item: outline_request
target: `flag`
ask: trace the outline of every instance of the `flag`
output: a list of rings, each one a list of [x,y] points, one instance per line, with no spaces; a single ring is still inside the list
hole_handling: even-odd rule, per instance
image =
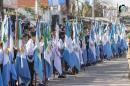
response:
[[[50,59],[52,55],[50,48],[51,48],[51,45],[49,40],[50,40],[51,35],[50,32],[51,34],[50,29],[50,25],[46,23],[42,23],[41,25],[43,25],[41,27],[43,31],[42,30],[42,35],[44,39],[44,58],[51,66],[51,62]]]
[[[20,18],[18,20],[18,30],[17,34],[18,38],[18,48],[21,49],[22,45],[22,22]]]
[[[103,48],[104,54],[106,59],[110,59],[113,55],[111,47],[110,40],[109,29],[106,29],[106,32],[104,33],[102,43],[103,41]],[[108,28],[108,26],[105,27]]]
[[[9,19],[9,43],[10,47],[9,47],[12,54],[12,56],[11,61],[12,61],[14,56],[13,53],[14,52],[13,49],[14,43],[13,38],[12,25],[11,16]]]
[[[55,56],[54,57],[54,65],[56,69],[59,73],[61,76],[62,72],[62,68],[61,64],[60,51],[59,53],[58,48],[55,48],[53,52]]]
[[[41,54],[39,51],[40,45],[39,40],[41,37],[40,24],[39,19],[36,24],[36,42],[37,48],[34,52],[34,69],[36,73],[36,75],[37,73],[40,79],[41,82],[43,79],[43,71],[42,67],[43,69],[42,65]]]
[[[51,33],[50,30],[52,30],[50,29],[50,24],[47,24],[47,23],[42,23],[41,25],[43,26],[41,26],[42,29],[41,30],[44,30],[42,31],[42,35],[44,39],[43,58],[42,60],[43,61],[43,65],[45,66],[43,69],[44,72],[46,72],[46,78],[48,78],[51,77],[51,74],[52,74],[52,63],[51,63],[52,51],[51,51],[51,44],[49,40],[50,40],[51,37]],[[46,69],[45,68],[46,68]],[[46,71],[45,71],[46,70]]]
[[[78,35],[78,28],[77,17],[76,20],[73,24],[73,43],[74,41],[73,45],[70,45],[74,47],[73,54],[72,52],[72,56],[71,59],[73,56],[73,59],[75,66],[78,70],[79,72],[80,70],[80,55],[79,57],[80,53],[78,46],[79,46],[78,40],[79,42]]]
[[[14,65],[13,60],[10,64],[11,71],[10,69],[11,78],[14,80],[17,80],[17,75],[15,67],[15,63]],[[9,58],[13,58],[13,55],[11,51],[9,54]]]
[[[8,43],[8,29],[9,31],[8,22],[8,18],[5,14],[4,22],[3,20],[2,27],[2,36],[1,40],[3,43],[3,49],[5,50],[8,46],[7,47]]]
[[[114,37],[115,33],[115,24],[113,22],[110,28],[109,26],[109,38],[110,42]]]
[[[9,18],[9,22],[8,20],[9,24],[9,45],[10,45],[9,49],[10,47],[9,56],[11,62],[10,66],[11,68],[10,73],[11,71],[11,77],[13,80],[17,80],[17,76],[14,63],[13,62],[14,55],[13,48],[14,44],[13,46],[13,39],[12,26],[12,22],[10,16]]]
[[[94,40],[93,36],[94,34],[93,35],[93,30],[92,28],[90,32],[89,43],[89,47],[90,51],[89,52],[89,56],[90,56],[92,57],[89,57],[91,62],[95,62],[96,60],[96,52]],[[92,38],[93,38],[93,39],[92,40]],[[93,56],[91,56],[91,55],[92,55]]]
[[[62,74],[62,70],[61,61],[60,55],[61,56],[60,52],[58,48],[60,47],[58,47],[59,41],[59,27],[56,23],[56,29],[55,27],[56,33],[56,38],[53,39],[54,45],[52,51],[52,52],[54,56],[54,65],[57,71],[61,74]]]
[[[34,52],[34,69],[36,73],[36,75],[37,73],[40,80],[41,82],[43,79],[43,70],[42,67],[43,69],[42,64],[41,55],[40,57],[41,53],[40,55],[37,48]]]
[[[41,37],[41,29],[40,31],[41,27],[40,28],[41,25],[39,19],[36,23],[36,46],[37,44],[39,49],[39,40]]]
[[[68,19],[65,25],[65,33],[68,39],[70,36],[71,28],[71,24],[70,23]]]
[[[48,43],[51,38],[51,28],[50,24],[44,23],[42,23],[41,26],[42,30],[41,28],[42,32],[42,36],[44,39],[44,49],[45,51],[48,46]]]
[[[77,22],[75,23],[73,23],[73,37],[74,43],[77,43],[78,39],[78,35],[77,28],[78,30],[77,26]]]
[[[31,79],[30,71],[29,70],[28,63],[26,58],[27,58],[25,54],[25,51],[24,53],[20,53],[18,52],[17,54],[15,66],[16,66],[16,70],[17,74],[20,78],[23,84],[24,83],[26,86],[28,84]],[[23,66],[22,68],[21,65],[22,64],[21,61],[22,62],[24,63]],[[21,60],[22,58],[22,61]]]
[[[8,22],[9,24],[7,15],[5,15],[4,20],[2,24],[2,36],[3,46],[4,56],[3,65],[2,76],[3,82],[3,86],[7,86],[9,82],[10,78],[10,62],[9,57],[7,53],[8,51],[7,52],[8,42],[8,33],[9,29]]]
[[[42,56],[43,56],[42,61],[44,66],[43,67],[44,74],[47,74],[45,75],[46,76],[46,78],[48,78],[51,77],[51,74],[52,74],[52,65],[51,65],[51,60],[50,61],[52,54],[51,52],[48,52],[47,50],[45,51],[45,48],[43,48],[43,55]],[[47,52],[46,51],[47,51]],[[45,73],[46,72],[46,73]]]

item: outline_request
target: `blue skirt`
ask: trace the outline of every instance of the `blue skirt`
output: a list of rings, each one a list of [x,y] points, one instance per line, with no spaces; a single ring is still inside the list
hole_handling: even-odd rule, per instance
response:
[[[98,61],[100,57],[100,50],[98,44],[96,47],[96,55]]]
[[[15,63],[17,75],[19,76],[24,84],[27,84],[31,79],[30,73],[27,61],[27,59],[22,59],[23,61],[23,68],[21,68],[21,59],[18,55],[16,58],[16,65]]]
[[[3,82],[3,86],[8,86],[10,79],[10,64],[8,63],[5,65],[3,65],[2,76]]]
[[[104,52],[105,57],[106,55],[106,59],[111,59],[112,55],[113,55],[111,47],[112,46],[108,43],[107,42],[104,46],[104,50],[103,48]]]
[[[71,57],[69,56],[71,56],[68,50],[66,49],[64,49],[63,54],[63,58],[70,67],[73,68],[74,66],[73,62],[71,61]]]
[[[80,62],[77,56],[73,51],[72,53],[70,53],[71,58],[70,56],[71,60],[70,60],[72,64],[71,64],[73,69],[74,66],[79,72],[80,70]]]
[[[46,75],[47,80],[50,76],[51,77],[52,72],[52,68],[50,64],[43,58],[42,60],[43,62],[43,68],[44,78]],[[45,76],[45,72],[46,70],[46,74]],[[45,63],[44,64],[44,62],[45,62]]]
[[[87,64],[87,53],[86,49],[83,49],[82,52],[83,52],[82,55],[84,64]]]
[[[128,46],[127,48],[127,44],[125,40],[123,39],[121,39],[121,51],[123,51],[127,50]]]
[[[34,53],[34,57],[33,55],[34,59],[34,69],[36,73],[37,75],[38,73],[38,76],[42,82],[43,78],[43,72],[42,61],[40,61],[39,57],[38,53],[39,55],[38,50],[35,50]]]
[[[96,62],[96,56],[95,58],[94,54],[90,48],[88,50],[88,63],[91,63],[89,64]]]
[[[1,67],[0,69],[0,86],[3,86],[3,81],[1,73]]]
[[[116,55],[116,50],[117,52],[116,48],[116,44],[114,43],[112,43],[111,46],[113,54]]]
[[[10,69],[10,72],[12,76],[10,77],[14,80],[17,80],[17,75],[15,67],[15,64],[13,63],[10,64],[11,71]],[[10,51],[9,56],[11,63],[13,61],[13,55]]]

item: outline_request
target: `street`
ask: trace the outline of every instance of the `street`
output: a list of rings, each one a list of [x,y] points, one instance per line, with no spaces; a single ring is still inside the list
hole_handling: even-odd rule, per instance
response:
[[[67,76],[67,78],[62,80],[58,79],[50,80],[48,86],[130,86],[130,82],[128,78],[128,66],[127,59],[125,58],[121,58],[117,59],[114,59],[110,61],[105,61],[104,63],[98,64],[95,66],[86,67],[86,70],[81,72],[77,75],[73,76]]]

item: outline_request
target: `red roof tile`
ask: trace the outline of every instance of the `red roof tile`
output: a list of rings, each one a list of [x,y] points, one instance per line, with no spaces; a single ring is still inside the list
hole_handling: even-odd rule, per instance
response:
[[[4,5],[4,7],[14,8],[19,7],[34,7],[35,5],[35,0],[5,0]],[[43,6],[48,6],[48,0],[40,0],[40,5]]]
[[[35,0],[17,0],[17,6],[20,7],[34,7],[35,5]],[[40,0],[40,4],[43,6],[47,6],[48,4],[48,0]]]

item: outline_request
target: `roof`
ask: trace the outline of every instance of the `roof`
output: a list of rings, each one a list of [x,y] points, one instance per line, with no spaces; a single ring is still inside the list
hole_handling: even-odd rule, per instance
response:
[[[4,7],[13,8],[27,7],[34,7],[35,5],[35,0],[4,0]],[[48,0],[38,0],[40,1],[40,5],[43,6],[48,6]]]
[[[3,6],[9,8],[16,8],[17,7],[16,4],[16,0],[3,0]]]
[[[18,7],[34,7],[35,5],[35,0],[17,0],[17,3]],[[48,0],[40,0],[40,5],[43,6],[47,6],[48,4]]]

